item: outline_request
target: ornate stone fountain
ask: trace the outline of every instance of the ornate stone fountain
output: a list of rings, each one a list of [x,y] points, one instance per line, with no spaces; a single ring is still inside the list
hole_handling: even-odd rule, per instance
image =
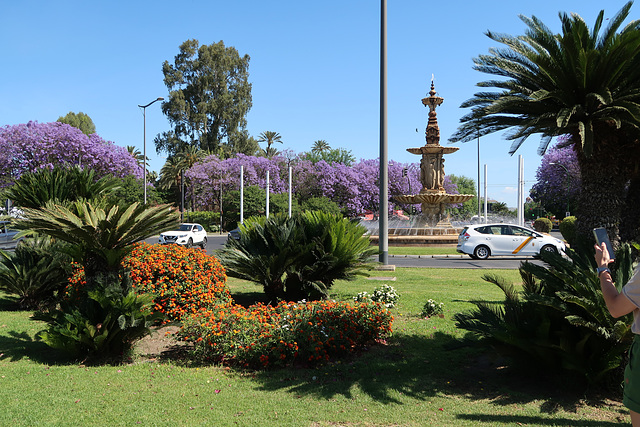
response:
[[[410,148],[406,150],[413,154],[421,155],[420,172],[420,180],[422,188],[417,195],[399,195],[393,196],[394,201],[401,204],[421,204],[422,213],[412,218],[401,226],[390,226],[388,232],[389,243],[397,245],[423,245],[449,243],[456,243],[459,230],[451,225],[446,214],[446,209],[448,205],[464,202],[471,199],[475,195],[459,194],[448,194],[443,185],[445,176],[443,155],[457,151],[459,147],[444,147],[439,144],[440,138],[440,132],[436,116],[436,107],[442,104],[444,98],[436,96],[433,79],[429,96],[422,99],[422,103],[429,107],[428,122],[426,129],[426,145],[418,148]],[[377,230],[372,230],[370,238],[372,242],[378,241]]]
[[[448,194],[443,186],[445,174],[444,169],[444,154],[449,154],[457,151],[459,147],[444,147],[439,144],[440,138],[440,133],[435,110],[443,102],[444,98],[436,96],[433,79],[429,96],[422,99],[422,104],[429,107],[428,122],[426,129],[426,145],[418,148],[410,148],[406,150],[413,154],[422,155],[420,166],[420,180],[423,186],[418,195],[398,195],[393,197],[396,202],[403,204],[421,204],[422,214],[418,216],[415,227],[437,227],[444,228],[451,227],[448,221],[444,222],[446,218],[445,212],[447,205],[461,203],[471,199],[475,195],[455,194]]]

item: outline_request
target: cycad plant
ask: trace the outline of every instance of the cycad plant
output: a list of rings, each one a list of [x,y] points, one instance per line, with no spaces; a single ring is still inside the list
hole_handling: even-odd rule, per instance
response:
[[[484,343],[506,349],[516,358],[536,361],[545,368],[557,368],[578,373],[592,383],[602,381],[610,371],[621,365],[623,353],[628,349],[632,336],[630,329],[631,314],[615,320],[609,313],[601,293],[592,251],[584,247],[580,252],[568,249],[566,253],[569,257],[551,253],[541,254],[548,267],[524,261],[521,267],[522,287],[521,292],[501,278],[493,275],[485,275],[483,279],[497,285],[504,293],[505,299],[503,304],[475,301],[476,310],[455,314],[456,326],[469,331],[482,338]],[[629,245],[623,245],[617,253],[614,274],[618,288],[624,284],[632,274],[634,265]]]
[[[149,207],[135,203],[127,207],[112,205],[102,208],[96,208],[89,202],[76,202],[72,209],[49,202],[43,209],[24,209],[22,218],[16,221],[16,228],[38,232],[70,243],[70,253],[84,266],[86,286],[77,300],[63,302],[60,308],[40,315],[39,319],[47,321],[49,328],[38,335],[46,343],[55,348],[64,348],[75,356],[90,360],[119,360],[134,341],[149,332],[149,326],[154,317],[149,310],[153,296],[137,297],[131,287],[131,282],[121,266],[123,257],[131,251],[134,243],[168,228],[172,228],[178,223],[178,214],[168,205]]]
[[[48,201],[66,205],[79,200],[89,200],[98,198],[118,188],[120,180],[109,176],[98,179],[95,175],[95,171],[91,169],[83,169],[77,166],[57,166],[51,169],[43,168],[36,171],[23,174],[12,186],[5,190],[4,197],[9,199],[22,208],[36,209],[45,206]]]
[[[306,212],[289,218],[284,214],[273,215],[268,218],[262,217],[252,217],[240,226],[240,239],[230,241],[220,253],[220,259],[230,274],[262,285],[267,296],[273,302],[280,300],[322,299],[328,297],[328,291],[337,279],[351,279],[366,272],[369,267],[370,258],[377,250],[370,247],[364,227],[347,219],[321,212]]]
[[[118,275],[122,259],[132,248],[133,243],[140,241],[161,231],[175,227],[178,222],[179,215],[170,205],[161,205],[150,207],[136,203],[127,206],[109,205],[104,208],[94,207],[91,202],[75,202],[72,209],[49,202],[43,209],[23,209],[23,218],[14,221],[16,228],[44,234],[72,244],[71,254],[84,266],[87,284],[91,289],[93,278],[99,275]]]
[[[62,244],[53,242],[46,235],[22,241],[13,252],[0,251],[0,290],[16,297],[19,308],[24,309],[46,309],[54,304],[60,292],[67,284],[68,273],[67,268],[69,260],[62,250]]]
[[[78,357],[89,363],[118,361],[127,354],[135,341],[150,333],[150,327],[156,321],[163,317],[161,313],[152,313],[153,296],[149,294],[138,295],[132,290],[130,277],[126,273],[121,280],[114,282],[111,277],[104,281],[97,279],[98,284],[78,303],[62,300],[61,309],[36,314],[33,319],[46,321],[50,327],[36,336],[51,347],[58,349],[74,357]]]

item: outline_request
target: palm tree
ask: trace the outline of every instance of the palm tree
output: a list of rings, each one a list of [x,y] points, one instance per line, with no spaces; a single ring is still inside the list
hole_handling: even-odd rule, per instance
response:
[[[315,153],[322,153],[327,151],[330,150],[330,146],[326,140],[315,140],[312,147],[312,152]]]
[[[500,49],[495,48],[475,59],[475,69],[501,78],[477,83],[481,87],[499,89],[494,92],[478,92],[461,106],[472,108],[472,112],[461,119],[462,124],[450,140],[466,142],[497,131],[509,130],[505,137],[513,142],[509,152],[513,154],[532,134],[541,134],[540,154],[544,153],[553,137],[565,134],[571,135],[570,143],[576,152],[583,180],[583,190],[578,207],[579,233],[586,238],[593,227],[605,225],[611,234],[626,240],[631,235],[638,235],[639,220],[633,200],[640,200],[640,145],[638,141],[640,118],[640,21],[632,21],[619,31],[628,14],[632,3],[628,2],[610,21],[603,30],[604,11],[600,11],[593,28],[589,29],[580,15],[561,13],[562,33],[556,35],[537,18],[520,17],[528,28],[524,36],[516,37],[488,32],[486,36],[507,47]],[[633,223],[625,222],[618,228],[625,210],[635,213]]]
[[[126,148],[129,154],[136,160],[138,165],[143,168],[144,159],[144,155],[134,146],[127,146]],[[147,158],[147,168],[149,167],[148,160]]]
[[[265,131],[260,134],[258,138],[258,143],[267,142],[267,147],[263,151],[264,156],[270,159],[274,156],[278,154],[278,150],[271,146],[276,142],[283,143],[281,139],[281,135],[279,133],[272,131]]]

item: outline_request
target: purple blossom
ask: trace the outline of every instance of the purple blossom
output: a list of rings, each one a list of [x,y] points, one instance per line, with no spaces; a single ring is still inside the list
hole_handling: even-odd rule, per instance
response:
[[[531,194],[533,199],[541,204],[549,211],[559,215],[565,212],[567,208],[571,209],[575,209],[578,196],[581,190],[581,175],[577,159],[572,146],[566,146],[566,138],[559,140],[558,144],[548,150],[542,159],[541,164],[536,173],[537,182],[532,187]]]
[[[110,141],[106,141],[96,134],[88,136],[78,129],[67,124],[56,122],[42,124],[31,120],[28,124],[8,125],[0,128],[0,188],[9,185],[26,171],[34,171],[40,168],[63,164],[72,164],[95,170],[97,177],[111,175],[122,177],[132,174],[138,178],[142,177],[142,169],[125,148],[116,145]]]
[[[379,190],[378,186],[379,166],[379,159],[361,160],[350,167],[340,163],[329,164],[324,161],[313,163],[298,156],[277,156],[271,159],[238,154],[237,157],[221,160],[214,156],[210,156],[195,165],[185,173],[189,184],[187,190],[189,196],[195,193],[196,208],[207,209],[214,206],[219,197],[221,184],[223,192],[240,189],[240,166],[244,165],[244,186],[255,185],[265,189],[267,169],[270,176],[270,193],[283,193],[288,191],[288,167],[292,166],[292,191],[300,200],[312,197],[326,197],[337,203],[350,217],[360,214],[367,210],[377,211],[379,204]],[[400,194],[418,194],[422,187],[419,181],[419,163],[406,164],[390,161],[388,166],[390,211],[396,206],[392,196]],[[445,176],[445,188],[452,194],[458,194],[456,186]],[[407,211],[410,206],[399,206]],[[403,176],[403,169],[407,169],[407,175]],[[420,205],[415,205],[416,210],[420,211]]]

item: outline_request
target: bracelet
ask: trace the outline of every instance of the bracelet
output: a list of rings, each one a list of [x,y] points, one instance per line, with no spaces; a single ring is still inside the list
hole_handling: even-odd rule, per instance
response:
[[[610,275],[611,273],[608,267],[598,267],[597,270],[597,274],[599,278],[603,272],[608,272]]]

